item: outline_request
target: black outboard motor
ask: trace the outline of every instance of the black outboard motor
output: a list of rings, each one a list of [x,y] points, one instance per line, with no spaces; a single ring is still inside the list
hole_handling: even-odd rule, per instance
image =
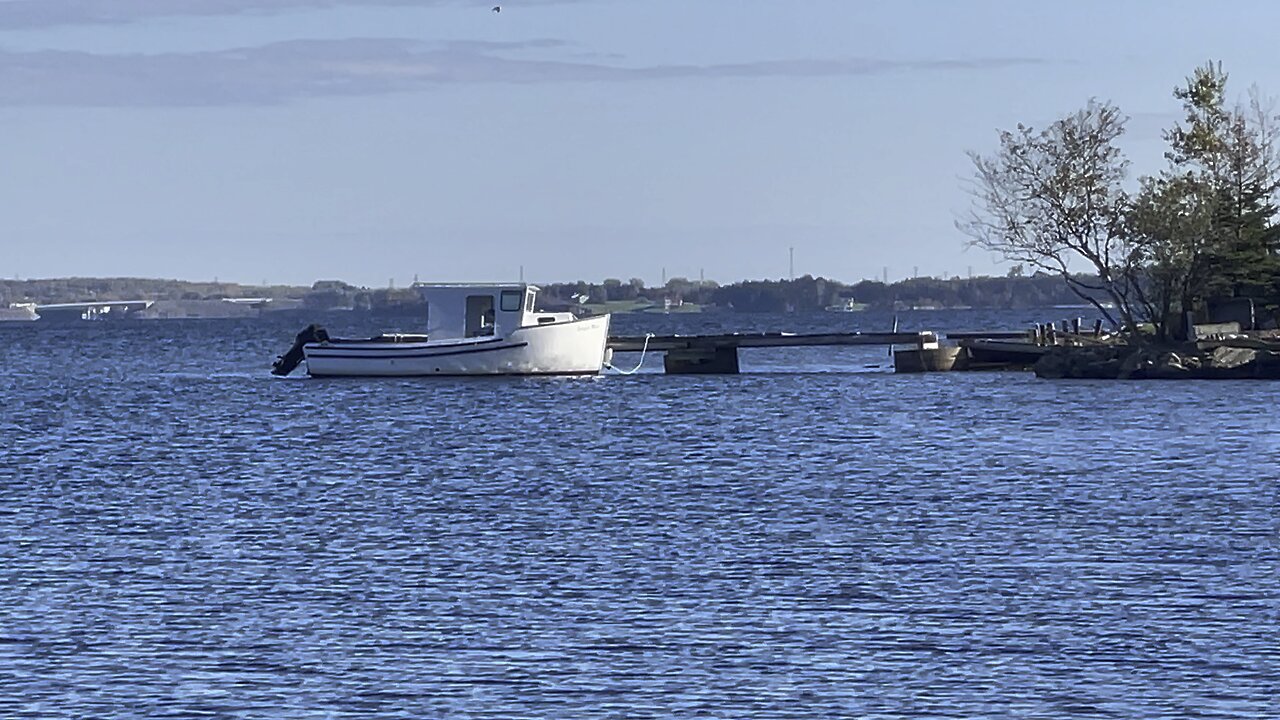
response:
[[[312,324],[297,334],[294,345],[285,355],[279,356],[273,365],[272,374],[279,376],[288,376],[305,358],[303,347],[310,343],[327,342],[329,337],[326,331],[320,325]]]

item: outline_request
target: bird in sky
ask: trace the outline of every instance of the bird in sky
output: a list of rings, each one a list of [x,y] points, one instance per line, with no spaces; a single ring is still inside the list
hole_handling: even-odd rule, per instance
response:
[[[492,8],[492,12],[499,13],[501,12],[501,6],[495,6]]]

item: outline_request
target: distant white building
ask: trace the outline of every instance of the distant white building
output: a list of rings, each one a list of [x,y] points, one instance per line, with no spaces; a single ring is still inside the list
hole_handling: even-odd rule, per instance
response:
[[[32,303],[12,303],[8,307],[0,308],[0,322],[28,322],[38,320],[39,316],[36,310],[36,304]]]

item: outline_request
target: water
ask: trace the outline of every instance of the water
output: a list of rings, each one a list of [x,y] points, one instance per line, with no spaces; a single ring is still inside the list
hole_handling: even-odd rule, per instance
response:
[[[667,377],[653,354],[640,375],[581,379],[283,380],[267,376],[270,360],[289,346],[296,323],[197,322],[0,329],[0,718],[34,718],[1277,717],[1280,711],[1277,386],[1266,383],[1110,383],[1038,381],[1026,374],[891,375],[883,348],[746,353],[741,377]],[[828,315],[805,318],[731,316],[619,318],[615,330],[887,329],[889,317]],[[903,328],[1017,327],[1046,314],[921,313],[903,317]]]

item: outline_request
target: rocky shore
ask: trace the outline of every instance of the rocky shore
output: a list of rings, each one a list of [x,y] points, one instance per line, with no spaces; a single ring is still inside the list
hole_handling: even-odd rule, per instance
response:
[[[1228,379],[1280,379],[1280,346],[1266,347],[1245,347],[1221,345],[1210,348],[1192,345],[1158,347],[1117,344],[1086,347],[1058,347],[1043,356],[1034,367],[1037,377],[1053,379]]]

